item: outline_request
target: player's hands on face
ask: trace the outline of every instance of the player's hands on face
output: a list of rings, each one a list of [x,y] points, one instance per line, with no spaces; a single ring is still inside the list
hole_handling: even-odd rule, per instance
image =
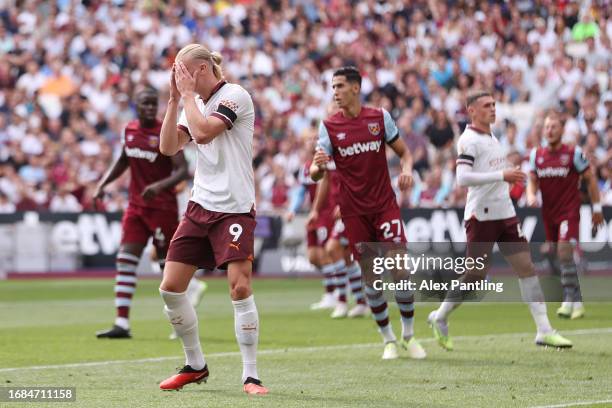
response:
[[[174,64],[172,68],[170,84],[169,90],[170,94],[170,98],[176,100],[180,99],[181,95],[177,87],[176,78],[176,64]]]
[[[398,184],[400,191],[405,191],[409,189],[412,186],[413,182],[413,178],[411,174],[409,173],[401,173],[399,176],[398,180]]]
[[[503,175],[503,180],[511,184],[518,182],[523,182],[526,178],[526,174],[521,171],[521,170],[517,167],[513,169],[504,170]]]
[[[195,92],[195,81],[194,77],[190,74],[183,62],[179,62],[174,64],[175,70],[175,80],[178,91],[182,97],[187,97],[192,96]]]
[[[313,158],[313,160],[314,164],[318,166],[320,168],[324,168],[329,161],[329,157],[327,155],[323,150],[319,149],[317,149]]]
[[[155,183],[149,185],[145,188],[141,194],[145,201],[149,201],[151,200],[161,192],[161,188]]]

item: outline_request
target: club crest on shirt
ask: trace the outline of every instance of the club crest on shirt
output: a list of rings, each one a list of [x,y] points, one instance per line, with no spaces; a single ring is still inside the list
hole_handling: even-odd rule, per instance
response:
[[[561,155],[560,160],[562,165],[567,165],[569,162],[569,155],[565,154],[563,155]]]
[[[128,142],[132,142],[134,139],[134,135],[130,134],[126,136],[128,137],[126,138]]]
[[[544,160],[543,157],[539,157],[537,161],[539,165],[540,163],[540,165],[542,164]]]
[[[371,134],[375,136],[377,136],[380,132],[380,127],[379,123],[375,122],[371,122],[373,123],[368,123],[368,128]]]
[[[158,146],[159,142],[159,137],[157,136],[151,135],[149,136],[148,137],[148,145],[152,148],[154,148]]]

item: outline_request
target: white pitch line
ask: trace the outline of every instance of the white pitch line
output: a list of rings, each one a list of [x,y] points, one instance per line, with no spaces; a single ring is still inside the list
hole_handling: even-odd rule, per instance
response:
[[[91,362],[48,365],[0,368],[0,372],[8,372],[24,370],[37,370],[90,367],[111,365],[132,364],[167,361],[170,360],[180,360],[183,356],[165,356],[161,357],[127,360],[114,360]],[[363,348],[381,347],[381,343],[363,343],[359,344],[350,344],[327,346],[297,347],[294,348],[290,347],[275,349],[266,349],[258,351],[258,355],[268,355],[281,354],[290,352],[295,353],[302,353]],[[527,332],[523,333],[510,333],[483,335],[465,336],[454,336],[452,340],[469,340],[491,338],[509,338],[529,336],[533,336],[533,332]],[[562,333],[570,335],[606,334],[612,332],[612,327],[606,328],[581,329],[570,331],[565,331]],[[206,358],[229,357],[240,356],[241,352],[219,352],[206,354]],[[435,342],[435,338],[423,338],[418,341],[425,343]]]
[[[597,401],[583,401],[579,402],[565,403],[553,405],[538,406],[530,407],[531,408],[564,408],[568,407],[581,406],[595,404],[599,404],[612,403],[612,400],[599,400]]]

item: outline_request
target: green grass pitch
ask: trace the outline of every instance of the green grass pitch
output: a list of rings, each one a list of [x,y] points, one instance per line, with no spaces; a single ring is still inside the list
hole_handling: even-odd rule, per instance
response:
[[[553,316],[557,304],[549,304],[549,314],[554,326],[575,342],[574,350],[564,351],[538,348],[533,344],[534,328],[527,307],[522,303],[467,304],[452,315],[451,332],[455,341],[455,352],[445,352],[433,342],[425,318],[435,304],[417,304],[415,331],[429,354],[425,361],[412,361],[404,355],[399,360],[381,361],[382,344],[372,319],[331,321],[327,312],[310,312],[307,306],[321,296],[320,282],[313,280],[259,280],[255,282],[255,296],[261,320],[259,371],[271,394],[251,399],[241,392],[241,364],[233,327],[233,314],[225,280],[212,280],[199,309],[201,338],[211,373],[208,384],[186,386],[181,392],[160,392],[157,384],[183,364],[180,342],[167,340],[171,329],[162,312],[162,303],[157,291],[158,281],[149,279],[139,281],[132,312],[132,340],[97,340],[93,332],[109,327],[114,317],[112,284],[110,280],[41,280],[0,282],[0,386],[72,386],[77,388],[77,401],[72,403],[0,403],[0,407],[261,407],[524,407],[547,406],[612,406],[612,302],[587,303],[587,317],[578,321],[563,321]],[[400,333],[399,315],[395,305],[390,305],[395,332]]]

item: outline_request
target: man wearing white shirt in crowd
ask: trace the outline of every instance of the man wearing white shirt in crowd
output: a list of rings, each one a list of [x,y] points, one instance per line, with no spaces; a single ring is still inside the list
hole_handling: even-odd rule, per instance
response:
[[[78,212],[82,211],[82,207],[75,196],[71,193],[66,185],[60,187],[58,192],[51,200],[49,208],[51,212]]]

